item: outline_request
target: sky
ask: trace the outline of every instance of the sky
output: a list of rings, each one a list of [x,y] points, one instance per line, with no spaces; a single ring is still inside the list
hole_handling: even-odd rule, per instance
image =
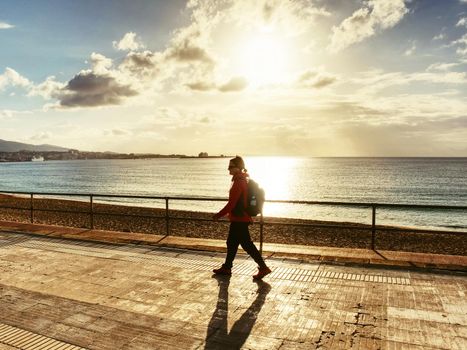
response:
[[[86,151],[199,155],[200,151],[213,155],[320,156],[432,156],[467,157],[467,0],[186,0],[0,0],[0,139],[36,144],[51,144]]]

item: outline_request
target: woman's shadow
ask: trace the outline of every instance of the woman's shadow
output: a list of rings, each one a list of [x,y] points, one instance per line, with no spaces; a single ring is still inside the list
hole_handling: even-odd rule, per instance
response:
[[[233,325],[229,333],[228,328],[228,290],[230,282],[230,276],[216,276],[212,276],[217,280],[219,288],[218,298],[216,308],[209,323],[205,342],[205,349],[240,349],[248,338],[255,323],[258,315],[265,302],[266,297],[272,287],[267,283],[261,280],[254,280],[258,287],[256,297],[250,306]]]

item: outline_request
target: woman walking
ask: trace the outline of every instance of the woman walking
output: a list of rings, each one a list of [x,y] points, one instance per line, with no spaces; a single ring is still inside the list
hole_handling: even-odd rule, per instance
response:
[[[215,274],[230,275],[234,259],[236,255],[239,244],[249,254],[258,265],[259,272],[252,277],[255,279],[260,279],[272,272],[265,263],[260,253],[252,241],[249,232],[249,226],[253,221],[250,215],[246,212],[248,183],[248,176],[243,159],[238,156],[230,160],[228,168],[230,175],[232,175],[232,185],[229,192],[229,198],[228,202],[223,209],[213,216],[214,221],[228,214],[230,222],[229,232],[227,240],[227,255],[224,263],[220,268],[212,270]]]

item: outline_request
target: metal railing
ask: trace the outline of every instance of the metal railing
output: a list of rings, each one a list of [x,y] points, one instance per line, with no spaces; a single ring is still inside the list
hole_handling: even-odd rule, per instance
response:
[[[101,215],[135,217],[143,218],[164,219],[165,223],[166,235],[170,234],[170,220],[213,221],[210,219],[206,219],[194,217],[174,217],[170,216],[169,201],[221,201],[226,202],[229,198],[203,197],[144,196],[138,195],[87,194],[81,193],[28,192],[16,191],[0,191],[0,194],[11,195],[24,195],[29,196],[30,204],[28,208],[0,206],[0,209],[7,209],[28,210],[30,213],[30,222],[34,223],[34,211],[47,212],[57,212],[81,214],[89,215],[90,223],[90,229],[94,229],[94,219],[95,215]],[[339,228],[364,230],[366,229],[371,230],[371,249],[375,249],[376,230],[384,231],[399,230],[402,228],[386,226],[377,226],[376,221],[377,208],[405,209],[454,210],[463,210],[467,212],[467,206],[437,205],[405,204],[350,202],[316,201],[284,200],[266,200],[267,203],[310,205],[333,206],[360,208],[371,208],[371,224],[354,223],[350,224],[344,223],[335,224],[284,222],[265,221],[262,212],[259,216],[260,236],[260,251],[262,251],[264,236],[264,225],[273,224],[288,226],[299,226],[325,228]],[[98,198],[161,200],[165,201],[165,215],[161,216],[123,213],[102,212],[94,210],[95,200]],[[89,207],[88,211],[38,208],[34,208],[34,199],[45,199],[33,196],[66,197],[82,197],[89,198]],[[467,235],[467,232],[453,231],[444,231],[443,229],[442,234],[463,235]],[[131,205],[131,203],[125,203],[125,205]]]

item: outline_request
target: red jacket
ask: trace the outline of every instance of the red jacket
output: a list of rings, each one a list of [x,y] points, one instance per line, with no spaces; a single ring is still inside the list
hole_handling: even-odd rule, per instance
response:
[[[247,205],[247,182],[248,174],[244,173],[240,173],[232,176],[232,184],[229,193],[229,198],[228,202],[223,209],[222,208],[216,216],[221,217],[228,215],[231,222],[253,222],[251,216],[247,214],[245,209]]]

